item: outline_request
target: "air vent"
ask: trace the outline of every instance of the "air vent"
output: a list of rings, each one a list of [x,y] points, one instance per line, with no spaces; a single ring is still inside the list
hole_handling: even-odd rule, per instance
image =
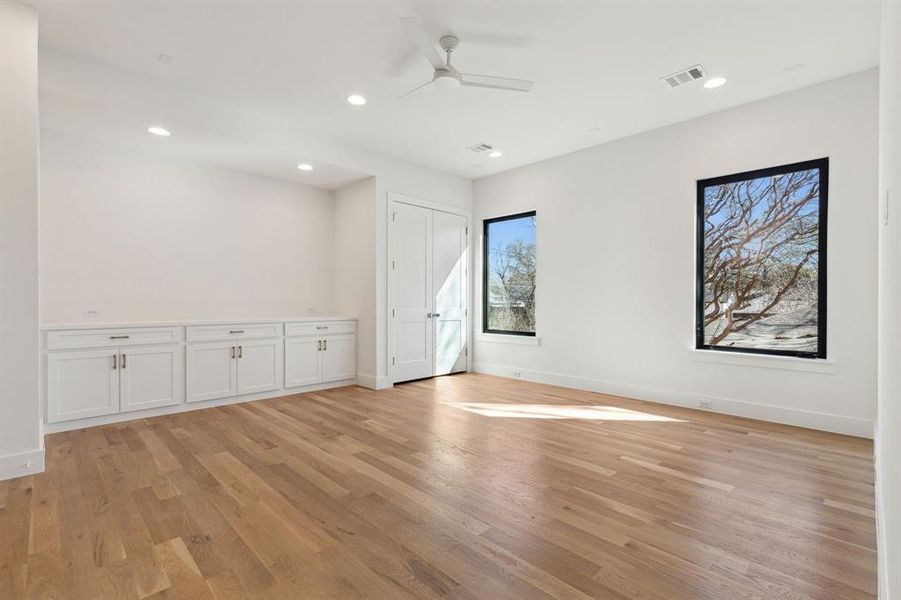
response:
[[[705,75],[703,69],[700,65],[697,65],[686,69],[666,76],[661,78],[670,88],[673,88],[704,78]]]
[[[492,151],[495,148],[489,144],[483,142],[467,148],[467,150],[475,153],[480,154]]]

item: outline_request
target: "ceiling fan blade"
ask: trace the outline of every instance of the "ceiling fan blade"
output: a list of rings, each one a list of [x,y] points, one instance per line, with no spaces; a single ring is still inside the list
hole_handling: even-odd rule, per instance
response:
[[[431,80],[426,83],[420,86],[419,86],[397,98],[397,100],[405,99],[420,92],[433,85],[436,82],[433,80]]]
[[[461,73],[463,86],[477,87],[515,91],[526,92],[530,91],[534,83],[533,81],[529,80],[463,73]]]
[[[404,17],[399,19],[406,30],[410,38],[429,62],[435,69],[446,67],[445,57],[440,53],[434,39],[432,39],[418,18],[414,17]]]

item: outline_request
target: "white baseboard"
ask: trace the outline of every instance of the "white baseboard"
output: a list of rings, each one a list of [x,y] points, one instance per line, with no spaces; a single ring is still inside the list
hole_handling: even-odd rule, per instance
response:
[[[369,389],[378,390],[394,387],[393,385],[389,380],[387,376],[377,376],[361,373],[357,373],[357,384]]]
[[[516,368],[509,366],[490,363],[475,363],[473,370],[477,372],[513,378],[516,371],[520,379],[642,400],[663,404],[698,409],[701,400],[713,402],[713,412],[849,435],[872,439],[875,425],[869,420],[826,413],[807,411],[722,397],[703,396],[698,394],[668,390],[645,386],[621,383],[563,374]]]
[[[0,456],[0,481],[13,478],[39,473],[44,471],[44,459],[45,453],[43,447],[38,449]]]
[[[352,385],[356,382],[352,380],[325,383],[295,388],[283,388],[271,391],[220,399],[199,402],[183,403],[170,406],[87,418],[83,419],[45,424],[44,429],[45,434],[54,433],[153,417],[240,403],[278,397],[288,396],[338,387]]]

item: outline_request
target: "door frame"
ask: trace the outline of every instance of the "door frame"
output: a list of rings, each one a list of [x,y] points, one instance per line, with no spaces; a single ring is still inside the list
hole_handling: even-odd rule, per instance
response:
[[[466,250],[467,254],[465,279],[467,287],[466,299],[467,303],[466,312],[467,319],[465,369],[468,373],[472,370],[473,358],[472,352],[473,344],[473,283],[474,251],[472,219],[473,215],[471,210],[448,205],[396,192],[387,192],[387,199],[387,291],[386,315],[387,329],[387,354],[386,358],[388,383],[393,386],[395,381],[395,367],[394,363],[396,336],[394,319],[395,273],[394,267],[396,244],[393,214],[397,204],[404,204],[461,216],[466,219],[467,235]]]

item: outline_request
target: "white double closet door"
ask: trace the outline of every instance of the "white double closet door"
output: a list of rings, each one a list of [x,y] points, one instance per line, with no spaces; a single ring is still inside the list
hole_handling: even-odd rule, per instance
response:
[[[393,324],[395,331],[394,383],[452,373],[466,370],[468,301],[467,270],[467,221],[464,216],[418,206],[396,202],[392,216],[394,231],[394,299]]]

